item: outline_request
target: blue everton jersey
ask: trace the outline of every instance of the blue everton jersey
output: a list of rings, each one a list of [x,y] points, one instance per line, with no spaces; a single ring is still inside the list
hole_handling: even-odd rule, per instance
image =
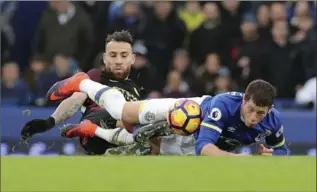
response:
[[[199,131],[196,135],[196,153],[200,155],[203,146],[210,143],[215,145],[221,149],[227,151],[232,151],[238,147],[253,144],[265,138],[266,144],[274,148],[283,148],[278,154],[283,155],[288,154],[284,149],[285,140],[283,134],[283,126],[281,121],[279,112],[273,108],[263,120],[253,128],[248,128],[245,124],[241,115],[240,111],[243,98],[243,94],[236,92],[227,92],[229,93],[220,94],[214,97],[206,98],[201,105],[204,114],[204,118]]]

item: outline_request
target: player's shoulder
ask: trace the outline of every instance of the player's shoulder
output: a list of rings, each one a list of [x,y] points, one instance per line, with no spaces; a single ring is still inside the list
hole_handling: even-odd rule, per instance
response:
[[[279,111],[277,109],[273,108],[272,108],[270,112],[268,114],[263,120],[261,123],[266,127],[272,130],[273,131],[278,131],[281,127],[283,125],[281,119],[281,115]]]
[[[239,92],[228,92],[220,94],[219,94],[213,97],[212,100],[215,105],[218,105],[229,110],[230,111],[235,108],[241,105],[242,100],[243,98],[243,94]]]
[[[219,94],[215,96],[214,97],[214,98],[218,98],[218,99],[223,101],[226,102],[232,102],[241,101],[243,97],[243,93],[239,92],[227,92]]]
[[[99,82],[101,78],[102,70],[98,68],[92,68],[94,69],[90,69],[87,73],[87,74],[91,80],[98,82]]]
[[[229,92],[225,93],[219,94],[209,99],[208,109],[210,114],[220,114],[229,118],[230,116],[234,116],[236,112],[240,107],[242,102],[243,95],[242,93],[234,92]]]

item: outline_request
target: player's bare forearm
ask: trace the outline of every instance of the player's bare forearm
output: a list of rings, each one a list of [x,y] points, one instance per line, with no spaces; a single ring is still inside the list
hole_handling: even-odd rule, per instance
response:
[[[74,115],[80,108],[88,97],[86,93],[79,92],[75,92],[72,96],[62,101],[55,111],[52,115],[52,116],[55,120],[55,124],[60,123],[66,120]]]
[[[224,151],[218,148],[216,145],[212,144],[208,144],[204,146],[201,152],[201,155],[208,156],[247,156],[244,154],[237,154]]]

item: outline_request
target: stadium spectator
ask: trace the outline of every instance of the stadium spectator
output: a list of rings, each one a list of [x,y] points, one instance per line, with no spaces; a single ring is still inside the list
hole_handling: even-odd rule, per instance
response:
[[[216,77],[214,86],[211,92],[213,96],[214,95],[215,95],[231,91],[236,90],[237,90],[235,85],[234,83],[228,74],[221,74],[221,73]]]
[[[132,66],[132,69],[130,75],[129,74],[130,79],[134,81],[141,89],[141,98],[143,98],[147,95],[151,93],[152,91],[156,91],[159,89],[157,83],[155,71],[152,66],[149,62],[146,56],[148,51],[142,41],[136,41],[133,46],[133,50],[136,55],[135,62]]]
[[[196,29],[205,21],[206,17],[204,13],[201,9],[201,5],[200,5],[199,1],[186,1],[185,4],[184,8],[181,8],[178,12],[179,17],[183,20],[186,25],[187,29],[188,32],[190,33]]]
[[[29,67],[25,74],[25,79],[29,86],[33,96],[31,102],[30,100],[30,105],[43,105],[43,100],[45,97],[46,93],[48,89],[43,89],[44,86],[45,88],[44,81],[45,77],[48,73],[49,69],[49,65],[47,61],[43,56],[37,55],[31,59]]]
[[[268,5],[264,4],[263,4],[259,6],[257,10],[256,17],[257,17],[258,31],[260,38],[265,40],[265,41],[269,40],[271,36],[270,35],[271,22],[270,17],[270,9]]]
[[[122,6],[124,5],[125,1],[119,0],[117,1],[113,1],[109,6],[108,17],[108,21],[111,22],[121,15],[122,13]]]
[[[280,20],[285,21],[287,21],[288,13],[287,15],[287,10],[286,6],[284,2],[275,2],[271,4],[270,8],[271,18],[273,22]]]
[[[172,2],[166,1],[154,2],[154,9],[152,14],[148,16],[145,27],[141,35],[148,50],[148,58],[155,68],[157,75],[159,84],[165,82],[167,72],[169,68],[169,64],[172,58],[172,55],[175,50],[179,48],[183,45],[186,33],[186,28],[184,22],[180,20],[175,11]],[[160,84],[161,89],[165,84]]]
[[[20,76],[19,66],[17,63],[13,62],[7,62],[2,66],[1,85],[1,95],[2,103],[5,104],[24,105],[28,105],[31,98],[31,96],[30,91],[28,86],[23,80]]]
[[[113,19],[113,21],[109,22],[107,33],[113,33],[114,31],[121,30],[127,30],[131,33],[134,38],[134,39],[138,39],[140,36],[141,31],[144,26],[145,19],[142,15],[141,11],[139,7],[139,2],[127,1],[122,5],[122,12],[120,15]]]
[[[220,74],[222,76],[226,76],[230,75],[229,69],[221,65],[220,57],[219,57],[216,53],[211,53],[207,55],[206,59],[205,64],[201,66],[197,69],[197,74],[196,74],[199,84],[200,82],[201,88],[202,89],[200,92],[205,94],[209,94],[212,95],[214,90],[216,77],[217,78]]]
[[[182,79],[181,73],[175,70],[173,70],[169,72],[167,76],[167,83],[163,90],[163,97],[172,98],[180,98],[189,97],[191,96],[191,92],[189,87],[187,83]]]
[[[316,39],[317,33],[316,29],[314,26],[313,19],[310,13],[309,15],[301,16],[299,19],[300,22],[296,28],[297,28],[297,30],[293,36],[291,37],[292,43],[294,43],[297,45],[297,49],[300,53],[300,61],[299,61],[301,65],[302,77],[297,77],[299,81],[303,83],[310,78],[315,75],[314,65],[315,65],[314,61],[316,61],[317,53],[316,49],[317,37]]]
[[[301,17],[303,17],[311,14],[312,11],[310,5],[308,1],[299,1],[295,3],[294,12],[294,14],[290,21],[290,24],[295,27],[298,27],[301,22]]]
[[[60,79],[68,78],[68,77],[73,75],[74,74],[79,71],[81,71],[76,62],[71,56],[64,54],[59,54],[54,57],[53,69],[53,73]]]
[[[289,35],[289,26],[286,20],[277,20],[273,22],[272,33],[272,42],[269,43],[266,53],[263,55],[262,59],[263,63],[262,76],[267,80],[274,85],[277,90],[277,96],[281,98],[293,98],[295,90],[294,87],[297,83],[296,80],[294,83],[294,76],[297,72],[296,73],[295,67],[297,67],[295,62],[298,57],[298,52],[294,49],[294,45],[290,43],[288,39]]]
[[[181,75],[183,80],[188,84],[193,92],[194,93],[198,94],[200,93],[199,86],[197,83],[197,81],[195,75],[194,70],[196,66],[192,63],[191,62],[188,52],[184,49],[179,49],[174,52],[174,56],[172,62],[171,68],[174,70],[178,71]]]
[[[241,20],[245,11],[247,11],[248,6],[249,2],[245,2],[234,0],[227,0],[225,1],[221,1],[221,5],[220,7],[222,22],[224,25],[227,36],[230,40],[233,39],[239,38],[240,34],[240,30]]]
[[[35,87],[36,88],[36,92],[34,92],[34,98],[31,103],[33,105],[40,106],[44,106],[47,104],[45,100],[45,97],[47,92],[52,85],[56,82],[64,79],[67,78],[75,73],[80,70],[77,66],[77,65],[72,59],[72,58],[66,55],[59,54],[55,56],[53,61],[53,65],[49,67],[46,67],[47,64],[45,60],[43,59],[40,60],[39,58],[35,59],[31,64],[31,70],[34,76],[33,77],[37,81],[33,82],[32,91]]]
[[[38,33],[35,44],[35,52],[45,56],[51,61],[55,55],[61,52],[66,53],[72,56],[79,62],[80,66],[83,70],[87,70],[91,68],[87,60],[90,55],[90,50],[92,47],[93,39],[92,28],[91,23],[88,16],[81,7],[68,1],[50,1],[50,7],[44,12],[42,20],[39,26]]]
[[[109,9],[111,2],[109,1],[79,1],[81,2],[77,2],[88,14],[90,16],[90,20],[93,26],[93,34],[94,40],[92,48],[90,52],[90,57],[88,58],[88,62],[94,60],[99,53],[104,51],[104,43],[103,39],[106,39],[108,26],[109,25],[108,18]],[[91,63],[87,63],[88,66]]]
[[[189,52],[191,57],[196,64],[201,65],[209,52],[214,52],[220,55],[224,55],[225,47],[227,41],[221,20],[219,9],[216,3],[206,3],[204,6],[204,12],[207,18],[205,22],[203,22],[201,26],[192,33],[189,46]]]
[[[140,8],[141,9],[143,13],[145,18],[148,18],[149,15],[150,17],[153,13],[155,1],[141,1],[139,2]]]
[[[259,32],[258,34],[257,27],[256,18],[252,13],[248,13],[244,15],[243,20],[241,27],[242,37],[238,40],[233,48],[237,50],[237,58],[235,59],[237,62],[236,66],[232,70],[234,74],[233,74],[240,88],[246,88],[247,84],[254,79],[260,78],[261,57],[263,53],[264,44],[260,37]]]

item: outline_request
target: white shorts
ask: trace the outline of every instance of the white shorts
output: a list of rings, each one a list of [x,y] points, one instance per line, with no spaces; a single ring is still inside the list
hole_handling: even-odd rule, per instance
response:
[[[141,105],[139,111],[139,120],[140,124],[145,124],[154,123],[158,121],[166,120],[168,111],[170,106],[174,104],[177,101],[184,98],[173,99],[171,98],[165,98],[161,99],[157,99],[145,100]],[[203,97],[198,97],[186,98],[184,99],[189,99],[194,101],[198,103],[200,105],[206,97],[210,97],[208,96],[201,96]]]
[[[195,139],[193,135],[187,136],[182,136],[177,134],[173,134],[171,135],[162,137],[160,149],[160,154],[163,155],[195,155]]]

